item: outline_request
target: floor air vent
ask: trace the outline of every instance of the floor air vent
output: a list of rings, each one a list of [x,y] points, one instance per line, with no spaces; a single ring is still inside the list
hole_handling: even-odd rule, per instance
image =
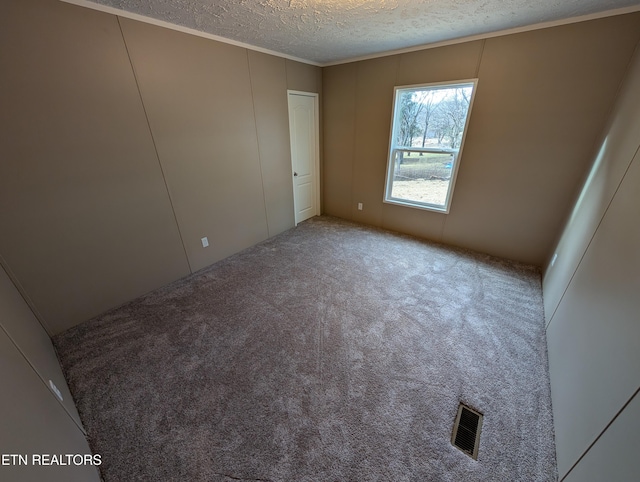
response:
[[[455,421],[452,437],[452,444],[468,455],[477,460],[480,437],[483,415],[462,404],[460,404]]]

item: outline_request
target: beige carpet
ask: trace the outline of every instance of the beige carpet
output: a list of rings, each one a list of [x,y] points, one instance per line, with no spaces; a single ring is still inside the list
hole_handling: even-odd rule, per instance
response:
[[[556,481],[554,441],[539,272],[534,268],[326,217],[314,218],[285,233],[59,335],[54,340],[94,452],[102,455],[102,474],[106,481],[491,481]],[[456,411],[461,400],[485,414],[477,462],[452,446],[450,440]]]

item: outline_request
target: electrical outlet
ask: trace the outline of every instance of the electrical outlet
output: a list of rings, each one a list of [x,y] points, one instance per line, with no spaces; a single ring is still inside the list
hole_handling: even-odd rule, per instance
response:
[[[56,386],[52,380],[49,380],[49,385],[51,389],[61,402],[63,399],[62,395],[60,391]]]
[[[363,209],[363,203],[358,203],[358,210],[362,211]]]
[[[201,238],[202,247],[205,248],[209,246],[209,242],[207,237],[202,237],[204,238]]]

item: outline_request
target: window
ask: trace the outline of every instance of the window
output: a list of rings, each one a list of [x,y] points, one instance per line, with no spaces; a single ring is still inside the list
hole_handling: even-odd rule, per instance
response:
[[[448,212],[476,86],[477,79],[459,82],[395,87],[393,116],[385,191],[385,202],[441,212]]]

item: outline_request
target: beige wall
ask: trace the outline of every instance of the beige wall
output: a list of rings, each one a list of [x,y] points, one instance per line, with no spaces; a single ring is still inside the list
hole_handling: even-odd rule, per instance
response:
[[[3,73],[0,95],[0,252],[51,335],[56,333],[293,226],[293,197],[291,183],[286,89],[321,91],[321,69],[52,0],[7,0],[0,7],[0,68]],[[200,238],[208,236],[211,247],[202,249]]]
[[[0,454],[22,454],[28,457],[28,466],[0,466],[0,479],[8,481],[49,480],[54,481],[98,481],[99,475],[93,466],[40,467],[32,465],[31,454],[92,454],[84,436],[79,418],[49,337],[0,265],[0,383],[3,388],[0,400]],[[49,388],[49,380],[53,381],[62,394],[63,402],[59,401]]]
[[[3,2],[0,24],[1,66],[3,87],[0,91],[0,158],[0,252],[52,332],[56,333],[189,272],[140,98],[116,17],[54,1]]]
[[[5,270],[0,264],[0,327],[14,343],[45,385],[52,381],[62,394],[62,405],[69,415],[81,429],[82,425],[73,400],[69,391],[50,338],[12,282]],[[5,384],[1,386],[9,386]]]
[[[356,76],[357,68],[356,64],[351,63],[323,69],[323,93],[332,93],[328,96],[323,96],[323,103],[324,119],[322,126],[324,137],[323,175],[321,185],[324,201],[323,207],[325,213],[351,220],[352,203],[353,165],[354,150],[356,97]]]
[[[567,481],[631,480],[637,475],[637,445],[638,391],[640,387],[640,328],[638,288],[640,284],[640,112],[640,49],[637,49],[609,121],[592,156],[593,166],[554,252],[558,254],[554,264],[547,266],[543,283],[545,310],[548,322],[547,337],[559,472],[561,477],[568,473]],[[584,458],[569,472],[583,454]],[[632,402],[617,415],[632,398]]]
[[[289,209],[293,204],[293,188],[291,180],[291,164],[287,100],[286,89],[282,87],[287,85],[287,77],[286,60],[258,52],[248,51],[251,79],[261,79],[251,84],[256,120],[256,128],[260,159],[262,180],[264,187],[268,233],[271,236],[289,229],[294,223],[294,211]]]
[[[241,48],[126,19],[121,19],[122,30],[133,63],[160,161],[162,165],[191,268],[195,271],[231,254],[267,238],[267,226],[250,77],[247,51]],[[208,236],[210,246],[203,249],[200,238]]]
[[[322,88],[322,69],[306,64],[285,59],[287,88],[287,89],[307,92],[320,93]]]
[[[588,165],[589,157],[640,33],[640,14],[633,14],[392,56],[330,67],[323,69],[325,157],[324,190],[326,213],[538,265],[546,260]],[[392,107],[393,86],[461,79],[479,77],[479,83],[449,215],[382,203]],[[357,202],[364,202],[364,211],[356,210]]]

